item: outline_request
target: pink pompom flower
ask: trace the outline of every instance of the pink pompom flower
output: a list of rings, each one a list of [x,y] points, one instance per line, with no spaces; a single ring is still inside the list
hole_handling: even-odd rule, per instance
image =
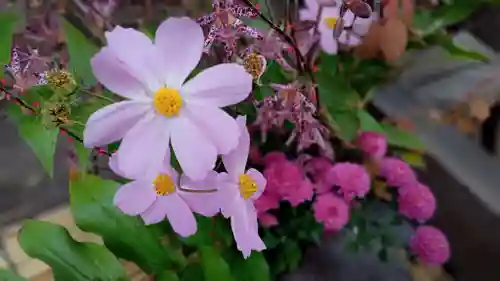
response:
[[[265,213],[259,213],[258,215],[258,219],[260,223],[261,226],[266,227],[270,227],[275,226],[279,224],[278,219],[272,214],[264,212]]]
[[[372,132],[362,132],[357,138],[356,142],[358,147],[367,155],[375,159],[380,159],[386,155],[388,146],[386,137],[380,133]]]
[[[304,171],[309,175],[313,182],[316,193],[324,193],[330,191],[334,185],[328,180],[328,172],[333,166],[332,161],[325,157],[315,157],[306,162],[304,166]]]
[[[418,183],[413,185],[409,185],[403,188],[398,189],[398,198],[399,212],[408,218],[417,220],[421,222],[428,220],[432,217],[436,209],[436,200],[433,194],[429,188],[422,184]]]
[[[386,181],[389,186],[398,187],[403,187],[417,183],[417,178],[412,168],[405,162],[397,158],[393,157],[386,157],[381,160],[380,165],[380,175],[384,177]]]
[[[448,241],[445,235],[438,229],[434,227],[430,226],[419,226],[410,241],[410,250],[414,253],[425,263],[432,265],[440,265],[445,263],[449,259],[450,255],[450,246]]]
[[[295,191],[299,189],[301,184],[304,179],[304,175],[302,171],[300,166],[295,163],[291,161],[285,160],[274,161],[264,169],[264,175],[267,180],[267,189],[271,192],[277,194],[282,197],[286,197],[290,193]]]
[[[333,231],[337,231],[343,228],[347,223],[349,219],[349,207],[345,201],[341,198],[331,193],[325,193],[317,196],[313,205],[314,216],[317,221],[323,223],[325,230]]]
[[[356,197],[362,198],[369,192],[370,188],[370,177],[368,173],[364,167],[360,165],[352,163],[346,162],[342,162],[334,165],[330,170],[328,176],[329,181],[333,184],[339,186],[339,193],[343,195],[345,199],[350,201]]]

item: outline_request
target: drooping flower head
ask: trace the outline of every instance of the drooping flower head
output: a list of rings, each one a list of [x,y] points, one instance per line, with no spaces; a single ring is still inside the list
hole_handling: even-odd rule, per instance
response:
[[[185,237],[194,234],[197,228],[195,218],[189,206],[178,191],[178,175],[176,171],[170,167],[169,158],[164,164],[162,168],[155,173],[151,169],[149,172],[138,177],[128,174],[121,170],[120,163],[117,161],[116,154],[110,158],[110,167],[116,174],[134,180],[121,186],[115,195],[113,202],[121,211],[128,215],[135,216],[140,215],[143,220],[146,224],[154,224],[162,221],[167,218],[173,229],[180,235]]]
[[[317,24],[320,37],[320,45],[323,50],[324,51],[331,54],[336,54],[338,50],[338,41],[343,44],[350,45],[356,45],[360,44],[362,36],[367,32],[372,20],[370,17],[369,19],[357,18],[349,9],[342,17],[340,8],[342,1],[332,1],[331,5],[322,7],[320,9],[320,3],[316,0],[305,0],[306,7],[298,12],[302,21],[316,21],[318,18],[318,14],[321,10]]]
[[[266,180],[260,172],[254,169],[250,169],[245,171],[250,147],[250,136],[246,127],[246,117],[240,116],[236,120],[241,133],[238,146],[228,154],[222,155],[222,159],[227,173],[221,173],[219,192],[220,195],[219,200],[223,216],[231,218],[231,226],[237,247],[243,254],[245,258],[249,256],[252,250],[261,251],[266,248],[258,233],[258,228],[257,213],[253,202],[262,195],[266,186]]]
[[[410,239],[410,247],[411,251],[417,255],[424,262],[431,265],[440,265],[445,263],[449,259],[450,255],[450,246],[448,241],[445,235],[438,229],[434,227],[430,226],[421,226],[416,229],[414,236]]]
[[[197,65],[202,55],[204,37],[201,27],[195,22],[187,18],[169,18],[160,25],[156,33],[154,43],[145,35],[133,29],[118,27],[106,34],[108,45],[92,58],[91,63],[95,75],[99,81],[111,91],[127,99],[100,109],[89,118],[84,133],[84,143],[86,147],[100,146],[123,139],[116,156],[122,170],[139,175],[159,168],[171,147],[184,173],[194,180],[202,180],[214,166],[218,154],[227,153],[237,146],[240,133],[236,121],[220,108],[240,102],[248,96],[252,87],[252,77],[238,64],[220,64],[205,70],[185,83],[186,78]]]

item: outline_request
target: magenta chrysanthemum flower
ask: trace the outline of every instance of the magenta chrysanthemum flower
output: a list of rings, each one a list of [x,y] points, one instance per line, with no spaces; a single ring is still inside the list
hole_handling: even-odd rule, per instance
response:
[[[415,174],[411,167],[405,162],[397,158],[391,157],[387,157],[382,159],[380,163],[380,172],[381,176],[385,177],[386,181],[389,186],[398,187],[404,187],[407,185],[411,185],[416,183],[417,179]]]
[[[336,36],[334,36],[334,31],[339,27],[341,31],[338,38],[338,41],[343,44],[350,45],[356,45],[360,44],[362,36],[367,33],[372,21],[372,18],[365,19],[356,17],[349,9],[340,20],[340,8],[341,2],[337,2],[336,5],[328,6],[323,7],[320,15],[320,19],[318,23],[318,31],[320,34],[320,47],[326,52],[332,54],[336,54],[338,50],[338,44]],[[315,0],[305,0],[306,8],[299,11],[299,16],[302,21],[316,21],[320,7],[319,3]],[[340,24],[343,26],[336,26]]]
[[[333,188],[333,183],[329,181],[328,175],[330,170],[333,166],[331,160],[325,157],[315,157],[306,162],[304,166],[305,171],[310,177],[313,181],[315,190],[318,193],[324,193],[329,191]]]
[[[326,230],[337,231],[343,228],[347,223],[349,219],[349,207],[346,202],[342,199],[333,194],[329,193],[325,193],[317,196],[313,205],[314,217],[318,222],[322,222]]]
[[[259,213],[258,215],[258,219],[259,221],[261,226],[266,227],[270,227],[275,226],[279,224],[278,219],[273,215],[269,213]]]
[[[154,43],[145,35],[133,29],[118,27],[106,34],[108,45],[92,58],[91,63],[94,73],[99,81],[110,90],[128,100],[109,105],[95,112],[88,120],[84,133],[84,143],[86,147],[100,146],[123,139],[117,153],[117,160],[122,170],[139,175],[144,174],[151,170],[157,170],[172,147],[179,164],[186,175],[195,180],[202,180],[214,166],[218,155],[227,153],[238,145],[239,130],[235,120],[220,108],[243,101],[252,90],[252,77],[238,64],[220,64],[203,71],[185,83],[186,78],[197,65],[202,55],[204,37],[200,26],[188,18],[170,18],[159,25]]]
[[[288,201],[294,207],[296,207],[302,203],[311,200],[314,194],[313,186],[311,182],[307,179],[304,179],[297,187],[297,189],[290,190],[286,196],[285,195],[283,199]]]
[[[115,194],[113,202],[125,214],[133,216],[140,215],[146,224],[154,224],[163,221],[166,217],[174,230],[180,235],[185,237],[194,234],[197,228],[195,218],[190,208],[183,198],[177,191],[178,174],[175,170],[171,168],[167,161],[158,174],[151,171],[142,175],[138,178],[130,178],[134,180],[122,186]],[[129,178],[129,175],[120,169],[120,165],[117,161],[116,154],[110,158],[110,168],[118,175]]]
[[[219,202],[223,216],[231,218],[231,226],[238,250],[242,252],[245,259],[250,255],[252,250],[261,251],[266,248],[258,233],[258,228],[257,213],[253,202],[262,195],[266,186],[266,180],[262,174],[254,169],[250,169],[245,172],[250,146],[250,137],[246,125],[246,118],[240,115],[236,120],[241,132],[238,146],[231,152],[222,156],[222,160],[228,173],[220,173]]]
[[[399,212],[408,218],[417,220],[422,222],[430,219],[433,215],[436,209],[436,200],[430,189],[426,186],[422,184],[418,183],[413,185],[409,185],[403,188],[398,189],[399,197],[398,195]]]
[[[386,155],[387,151],[387,140],[385,136],[379,133],[373,132],[362,132],[357,138],[356,142],[358,147],[366,154],[371,157],[375,159],[380,159]]]
[[[288,161],[286,156],[283,152],[279,151],[274,151],[267,153],[263,158],[263,162],[266,167],[278,162],[284,161]]]
[[[369,175],[363,166],[357,164],[346,162],[338,163],[333,166],[328,173],[328,180],[333,184],[339,186],[339,193],[343,195],[346,200],[351,200],[355,198],[355,197],[362,198],[369,192],[370,188],[370,177]]]
[[[304,179],[304,175],[300,167],[295,163],[291,161],[285,160],[287,161],[280,161],[274,162],[270,165],[265,168],[264,173],[265,177],[267,180],[267,189],[271,192],[277,194],[282,198],[288,197],[287,196],[296,190],[299,190],[302,183]]]
[[[430,226],[421,226],[417,228],[415,233],[410,242],[410,247],[411,251],[417,255],[424,262],[431,265],[440,265],[445,263],[449,259],[450,255],[450,246],[448,241],[445,235],[438,229],[434,227]]]

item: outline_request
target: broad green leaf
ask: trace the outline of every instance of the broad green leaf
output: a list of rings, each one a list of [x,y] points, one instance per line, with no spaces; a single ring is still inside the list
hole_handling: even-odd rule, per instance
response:
[[[17,275],[11,271],[6,269],[0,269],[0,281],[28,281],[28,280],[24,278]]]
[[[111,250],[117,256],[134,262],[147,273],[156,273],[161,272],[172,265],[175,261],[173,260],[174,252],[163,245],[160,240],[160,233],[155,227],[146,227],[142,221],[137,217],[131,217],[124,214],[117,208],[113,204],[113,199],[119,184],[113,181],[103,179],[96,176],[88,175],[70,183],[70,193],[71,209],[78,227],[85,231],[95,233],[102,237],[107,248]]]
[[[253,251],[250,256],[246,259],[244,259],[241,253],[234,250],[235,249],[231,249],[226,258],[226,259],[230,264],[232,274],[236,280],[241,281],[270,281],[271,279],[269,266],[262,252]]]
[[[85,84],[95,84],[96,80],[93,74],[90,62],[91,58],[98,52],[98,47],[95,45],[83,34],[65,19],[61,18],[63,31],[64,31],[70,59],[69,66],[70,71],[74,74],[77,79],[82,79]]]
[[[287,240],[283,245],[281,254],[285,257],[288,269],[293,270],[297,268],[302,259],[302,251],[300,247],[296,241],[291,240]]]
[[[179,278],[176,272],[175,271],[167,270],[168,271],[164,271],[156,275],[154,279],[156,281],[179,281]]]
[[[412,150],[416,150],[423,151],[425,148],[422,142],[418,138],[417,136],[410,132],[399,129],[391,125],[387,124],[382,124],[389,144],[392,145],[401,147],[406,148]]]
[[[2,12],[0,15],[0,65],[2,66],[10,63],[13,35],[15,24],[16,26],[17,19],[16,15],[10,12]],[[0,77],[4,75],[2,70]]]
[[[358,105],[360,102],[360,98],[358,94],[349,84],[347,79],[341,76],[333,76],[323,73],[318,76],[318,82],[320,102],[327,108],[329,112],[336,111],[341,111],[345,110],[352,111],[356,110]]]
[[[285,84],[289,81],[285,74],[283,69],[277,62],[273,60],[268,62],[267,66],[265,71],[260,78],[260,82],[265,85],[272,83],[277,84]]]
[[[204,272],[205,280],[210,281],[241,281],[233,279],[229,265],[223,258],[220,254],[217,249],[212,246],[204,246],[199,249],[200,251],[202,267]]]
[[[129,280],[126,276],[125,270],[116,257],[103,246],[93,243],[82,243],[75,241],[64,227],[47,222],[32,220],[26,220],[23,224],[18,237],[19,243],[26,254],[33,258],[39,259],[50,266],[54,275],[54,281],[87,281],[91,280],[108,281],[122,281]]]
[[[413,151],[403,150],[405,151],[399,151],[397,150],[392,152],[410,165],[414,167],[421,168],[425,168],[426,166],[424,157],[423,153]]]
[[[38,85],[32,87],[28,89],[27,93],[23,97],[23,101],[30,105],[33,105],[34,103],[38,103],[42,104],[44,101],[48,101],[54,94],[54,92],[49,85]]]
[[[183,281],[211,281],[206,279],[205,280],[204,273],[202,266],[198,263],[189,263],[182,271],[180,280]]]
[[[253,93],[257,101],[263,100],[264,98],[268,96],[272,96],[275,92],[270,86],[264,85],[263,86],[259,86],[254,88]]]
[[[91,150],[85,147],[84,146],[81,142],[74,142],[74,146],[78,160],[78,165],[80,173],[86,173],[87,170],[90,162],[89,158]]]
[[[429,40],[436,44],[440,45],[443,48],[452,56],[459,58],[463,58],[481,61],[484,62],[488,62],[490,59],[485,55],[481,53],[476,51],[470,50],[459,45],[454,42],[451,36],[443,32],[432,36]]]
[[[199,247],[214,245],[215,242],[220,242],[227,246],[231,245],[233,241],[231,230],[228,224],[228,221],[221,216],[211,217],[207,217],[196,215],[197,221],[198,231],[193,235],[186,238],[181,238],[181,241],[185,244],[190,246]]]
[[[357,135],[360,128],[360,121],[357,115],[357,111],[334,111],[330,112],[332,118],[337,128],[336,132],[340,138],[346,141],[352,141]]]
[[[51,178],[53,175],[54,156],[55,152],[57,139],[59,132],[57,128],[45,128],[42,121],[34,116],[26,115],[21,111],[21,106],[14,104],[10,104],[8,108],[8,115],[17,127],[20,137],[28,144],[35,154],[45,170]]]
[[[384,129],[382,126],[369,112],[364,109],[358,109],[358,118],[360,122],[361,131],[373,132],[384,133]]]

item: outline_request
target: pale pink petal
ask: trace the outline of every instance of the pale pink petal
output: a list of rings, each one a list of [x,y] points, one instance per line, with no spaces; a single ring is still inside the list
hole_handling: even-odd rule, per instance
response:
[[[141,217],[146,225],[155,224],[160,222],[164,220],[166,216],[166,212],[162,205],[159,197],[157,197],[153,204],[144,212],[140,214]]]
[[[158,90],[163,84],[162,77],[157,76],[161,73],[156,73],[157,68],[156,64],[160,63],[157,58],[157,52],[151,40],[144,34],[132,28],[124,28],[117,26],[110,32],[106,32],[105,35],[110,49],[122,63],[126,65],[126,69],[128,69],[129,73],[133,76],[152,92]]]
[[[189,102],[212,105],[214,106],[223,107],[239,103],[248,97],[252,89],[252,76],[246,72],[243,66],[233,63],[227,63],[217,65],[204,70],[195,77],[185,83],[182,89],[183,97]]]
[[[353,31],[359,35],[363,36],[364,35],[367,33],[370,27],[373,20],[372,18],[362,19],[364,18],[357,18],[353,26]]]
[[[156,176],[164,164],[164,158],[170,157],[169,150],[169,139],[168,120],[162,116],[159,116],[154,113],[149,113],[128,132],[123,139],[117,151],[119,170],[123,172],[125,176],[130,176],[133,178],[151,178]]]
[[[357,35],[352,32],[347,31],[343,31],[338,39],[340,43],[351,46],[355,46],[360,44],[361,42],[361,38]]]
[[[245,258],[249,257],[252,250],[259,251],[265,250],[266,248],[265,244],[259,236],[258,231],[258,226],[257,215],[254,208],[253,210],[247,206],[243,205],[239,212],[231,217],[231,226],[232,230],[237,246],[238,250],[240,250]]]
[[[182,114],[179,115],[179,116],[171,120],[171,144],[176,157],[183,171],[186,175],[194,180],[201,180],[206,176],[208,172],[214,168],[217,157],[217,149],[207,137],[192,121]]]
[[[231,216],[237,212],[245,202],[241,196],[237,182],[235,182],[233,178],[232,180],[227,173],[219,173],[218,177],[219,193],[218,199],[220,203],[221,208],[221,212],[223,216],[227,218]]]
[[[257,192],[252,195],[250,199],[255,200],[260,197],[263,192],[264,192],[267,182],[266,178],[260,172],[255,169],[251,168],[252,169],[247,170],[246,174],[252,178],[256,183],[258,187],[258,188]]]
[[[299,16],[300,20],[305,21],[315,21],[317,16],[317,12],[309,9],[302,9],[300,10],[299,11]]]
[[[178,193],[184,200],[186,202],[193,212],[195,212],[204,216],[211,217],[218,213],[220,210],[222,203],[219,199],[219,193],[218,191],[211,193],[185,192],[179,189]],[[181,176],[181,186],[183,189],[196,191],[205,190],[216,190],[219,188],[218,179],[217,181],[218,175],[216,171],[210,171],[205,179],[201,181],[194,181],[189,178],[185,175]]]
[[[154,193],[153,189],[149,187],[152,184],[150,182],[140,181],[133,181],[121,186],[116,193],[113,201],[114,205],[118,207],[122,212],[128,215],[134,216],[138,215],[142,213],[152,205],[156,198],[156,194]]]
[[[250,136],[248,130],[246,126],[246,116],[237,116],[236,120],[240,133],[239,139],[237,147],[230,152],[225,155],[222,155],[222,159],[227,172],[231,177],[236,177],[244,173],[247,162],[248,157],[250,148]]]
[[[143,102],[131,101],[123,101],[109,105],[100,109],[91,115],[86,124],[83,135],[84,141],[84,145],[87,147],[93,147],[111,143],[120,140],[151,108],[151,104]]]
[[[155,44],[158,46],[163,62],[166,85],[171,88],[179,89],[192,70],[197,66],[202,54],[204,42],[204,37],[202,29],[196,22],[186,17],[180,18],[170,18],[164,21],[158,28],[156,32]]]
[[[321,34],[320,41],[320,45],[323,50],[324,51],[329,54],[336,54],[338,50],[338,44],[334,36],[333,37],[333,32],[324,32],[322,33]]]
[[[333,38],[333,30],[327,26],[326,22],[326,18],[335,18],[338,20],[340,15],[340,11],[338,7],[324,7],[321,14],[320,21],[318,24],[318,30],[321,34],[325,32],[331,34]]]
[[[238,144],[240,133],[238,126],[234,118],[221,109],[217,107],[198,104],[186,104],[186,110],[189,114],[190,119],[195,123],[203,134],[208,137],[217,149],[218,154],[225,154],[234,149],[235,149]]]
[[[105,47],[91,59],[91,65],[94,73],[98,81],[104,85],[108,89],[112,92],[129,99],[140,100],[149,99],[146,94],[146,90],[141,82],[140,82],[132,75],[129,72],[124,64],[120,62],[109,47]]]
[[[196,220],[192,212],[186,203],[182,199],[178,194],[174,193],[167,196],[163,196],[158,199],[166,213],[166,216],[175,232],[184,237],[192,235],[196,232],[197,228]]]
[[[319,5],[317,1],[318,0],[305,0],[305,5],[309,11],[310,9],[311,13],[315,13],[314,14],[319,10]]]

